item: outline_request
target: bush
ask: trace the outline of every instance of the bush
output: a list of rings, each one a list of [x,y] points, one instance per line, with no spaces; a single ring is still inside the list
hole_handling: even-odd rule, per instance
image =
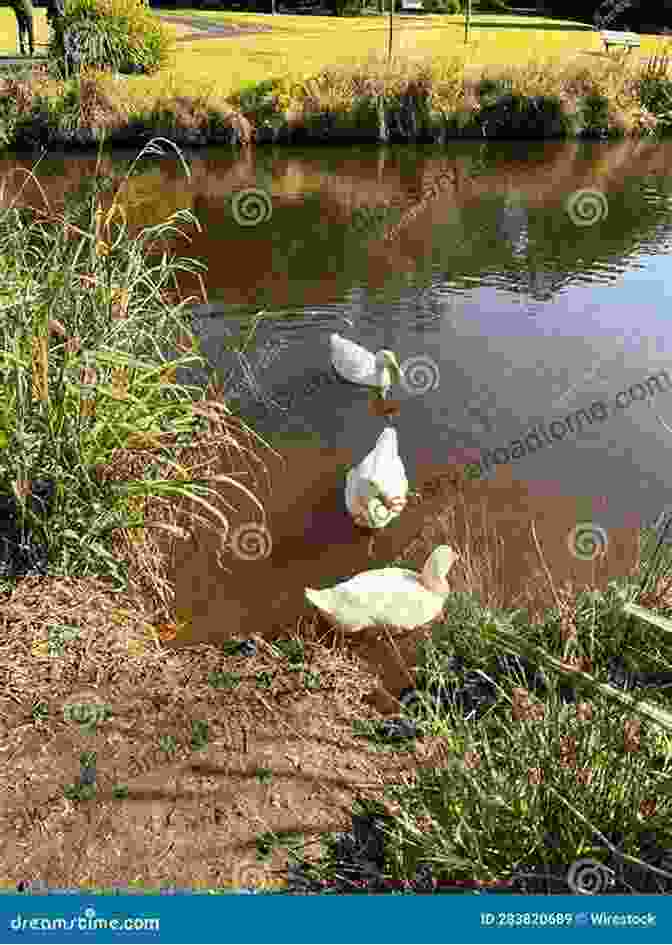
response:
[[[595,92],[584,96],[578,101],[578,111],[583,137],[603,137],[607,132],[609,125],[609,101],[601,94]]]
[[[424,0],[424,8],[426,12],[431,13],[439,14],[458,15],[462,13],[462,5],[460,0]]]
[[[477,13],[489,13],[512,12],[512,8],[502,0],[476,0],[475,7]]]
[[[273,118],[277,113],[277,90],[278,82],[274,79],[268,79],[255,82],[248,82],[243,84],[238,92],[233,94],[229,99],[230,103],[246,117],[260,124]]]
[[[537,96],[528,97],[516,94],[505,94],[495,101],[489,100],[480,111],[479,120],[488,138],[543,138],[564,136],[572,129],[572,121],[564,114],[561,104],[555,97]]]
[[[123,74],[153,74],[168,64],[171,41],[170,37],[144,0],[72,0],[67,4],[63,26],[64,40],[53,33],[47,54],[63,65],[68,52],[68,68],[79,72],[83,68],[110,69]]]
[[[656,115],[666,115],[672,111],[672,80],[663,76],[645,76],[639,80],[639,96],[641,104]]]

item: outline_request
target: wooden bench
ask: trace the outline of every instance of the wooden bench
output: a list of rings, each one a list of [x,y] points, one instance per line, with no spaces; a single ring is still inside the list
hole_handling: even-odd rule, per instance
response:
[[[603,30],[600,35],[608,53],[610,46],[625,47],[629,53],[633,47],[641,47],[640,38],[637,34],[630,32],[609,31]]]

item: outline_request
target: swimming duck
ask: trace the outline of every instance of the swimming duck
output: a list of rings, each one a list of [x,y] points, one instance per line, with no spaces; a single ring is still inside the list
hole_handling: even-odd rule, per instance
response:
[[[374,388],[377,396],[385,398],[392,384],[401,382],[401,370],[396,355],[390,350],[382,349],[375,355],[359,345],[333,332],[330,337],[331,363],[338,375],[351,383]]]
[[[452,589],[445,578],[459,556],[450,546],[442,545],[437,547],[428,558],[421,573],[401,568],[387,568],[360,573],[347,581],[323,590],[305,588],[305,597],[331,622],[352,632],[377,624],[385,624],[410,630],[428,623],[439,615]]]
[[[398,516],[406,505],[409,486],[403,463],[399,455],[397,431],[392,427],[386,427],[380,435],[373,450],[363,459],[359,465],[349,470],[346,480],[345,493],[345,500],[348,511],[357,525],[367,528],[383,528]]]

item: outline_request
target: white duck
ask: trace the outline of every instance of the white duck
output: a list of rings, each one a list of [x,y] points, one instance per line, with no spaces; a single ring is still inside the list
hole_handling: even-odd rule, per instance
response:
[[[400,383],[402,374],[396,355],[391,350],[383,349],[374,355],[363,347],[333,332],[330,336],[331,362],[334,370],[344,379],[352,383],[375,388],[376,394],[384,399],[392,383]]]
[[[388,425],[381,433],[373,450],[363,459],[359,465],[349,470],[346,480],[345,493],[345,500],[348,511],[356,524],[362,527],[375,529],[384,527],[400,515],[406,504],[409,486],[403,463],[399,455],[397,431]]]
[[[436,548],[427,560],[421,574],[403,568],[387,568],[360,573],[349,580],[324,590],[305,589],[305,597],[331,622],[352,632],[377,624],[384,624],[411,630],[429,622],[440,615],[451,589],[445,578],[459,556],[450,546],[443,545]]]

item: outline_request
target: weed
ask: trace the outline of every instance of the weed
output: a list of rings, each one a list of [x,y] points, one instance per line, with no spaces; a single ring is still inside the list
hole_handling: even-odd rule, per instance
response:
[[[274,645],[286,658],[290,664],[297,665],[301,665],[304,661],[304,643],[300,640],[281,640],[275,642]]]
[[[273,773],[271,769],[265,768],[258,768],[255,774],[256,778],[263,784],[267,784],[271,782],[273,778]]]
[[[159,748],[169,756],[173,755],[177,749],[177,739],[172,735],[162,735],[159,739]]]
[[[38,701],[33,706],[31,713],[34,721],[43,721],[47,719],[49,715],[49,705],[44,701]]]
[[[234,689],[239,686],[241,679],[240,674],[232,672],[220,671],[212,671],[207,678],[210,685],[217,689]]]
[[[207,721],[201,720],[194,720],[192,724],[191,747],[195,750],[201,750],[207,746],[209,739],[209,727]]]
[[[316,690],[320,688],[321,684],[321,677],[319,672],[305,671],[303,677],[303,682],[306,688],[310,690]]]
[[[255,675],[255,679],[258,687],[261,688],[267,689],[271,688],[273,680],[275,673],[268,671],[261,671]]]

